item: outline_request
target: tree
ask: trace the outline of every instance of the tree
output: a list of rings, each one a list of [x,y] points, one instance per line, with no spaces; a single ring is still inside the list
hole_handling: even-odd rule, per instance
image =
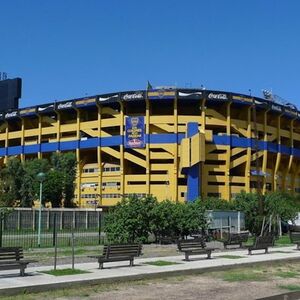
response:
[[[151,213],[150,224],[149,228],[151,232],[155,235],[156,241],[159,237],[168,236],[175,236],[176,234],[176,218],[175,214],[176,210],[176,203],[167,200],[160,202],[155,205],[154,206]]]
[[[198,205],[203,206],[204,209],[209,210],[231,210],[233,209],[232,202],[220,198],[214,197],[207,197],[203,199],[197,199],[196,201]]]
[[[204,206],[200,206],[197,202],[189,202],[187,203],[177,203],[176,206],[175,219],[176,217],[176,232],[177,236],[181,236],[182,237],[187,236],[193,233],[205,230],[207,227],[207,220]]]
[[[146,242],[148,238],[149,234],[151,212],[153,208],[157,203],[157,199],[149,195],[140,199],[136,194],[127,198],[125,198],[114,207],[110,209],[108,216],[106,216],[105,221],[105,229],[107,237],[110,242],[117,243],[123,243]]]
[[[282,192],[273,192],[275,193],[270,193],[266,195],[265,200],[265,212],[266,216],[277,216],[281,218],[281,220],[285,221],[294,220],[296,217],[299,210],[299,205],[297,202],[296,198],[289,194]]]
[[[254,234],[259,234],[261,230],[261,226],[263,217],[259,213],[259,195],[256,193],[247,193],[243,191],[241,193],[237,194],[235,198],[232,203],[234,209],[237,210],[241,211],[245,213],[245,226],[247,230]],[[263,200],[264,202],[264,197]]]
[[[21,163],[18,159],[14,158],[10,158],[7,163],[6,166],[2,168],[0,173],[1,183],[1,193],[0,197],[1,201],[7,206],[13,206],[15,201],[21,199],[20,190],[21,190],[23,175],[24,177],[24,171]]]
[[[63,189],[63,177],[62,173],[55,170],[51,170],[47,173],[45,181],[43,183],[43,194],[42,192],[43,197],[42,201],[44,205],[46,200],[50,202],[51,202],[52,207],[61,207],[62,203]]]
[[[76,178],[76,172],[77,164],[76,157],[74,153],[69,152],[64,154],[58,153],[54,153],[51,157],[51,163],[53,168],[56,172],[57,175],[61,178],[62,182],[63,203],[65,207],[74,207],[74,203],[73,201],[74,197],[75,185],[74,183]]]
[[[32,207],[33,203],[39,196],[39,186],[40,184],[37,179],[37,174],[41,172],[47,174],[50,169],[50,165],[48,160],[44,159],[39,159],[35,159],[29,160],[22,163],[23,171],[24,174],[22,180],[20,191],[20,206],[25,207]]]

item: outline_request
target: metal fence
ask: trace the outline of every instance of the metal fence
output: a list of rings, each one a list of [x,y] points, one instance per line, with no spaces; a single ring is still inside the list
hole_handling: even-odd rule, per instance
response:
[[[39,210],[35,209],[17,208],[11,213],[5,216],[0,223],[0,246],[21,246],[25,248],[44,247],[50,247],[54,246],[55,238],[57,234],[57,246],[70,246],[73,232],[77,245],[95,245],[103,243],[104,237],[102,231],[104,220],[104,213],[99,209],[42,209],[41,214],[40,236],[39,233]]]
[[[213,233],[213,235],[217,238],[223,238],[223,234],[225,233],[232,232],[239,232],[245,230],[245,215],[243,212],[237,211],[207,211],[207,214],[209,222],[209,231]]]

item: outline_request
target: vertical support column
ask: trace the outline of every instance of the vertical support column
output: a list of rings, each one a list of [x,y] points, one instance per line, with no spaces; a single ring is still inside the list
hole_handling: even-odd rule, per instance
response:
[[[57,138],[56,138],[58,146],[58,150],[56,152],[58,153],[60,148],[60,144],[61,132],[61,114],[57,111],[55,111],[57,116]]]
[[[120,134],[122,137],[122,143],[120,146],[120,192],[123,197],[125,189],[124,182],[124,104],[120,99]]]
[[[9,144],[8,141],[9,129],[9,125],[8,121],[4,121],[6,122],[5,137],[5,142],[6,154],[4,158],[4,164],[6,164],[8,159],[8,148]]]
[[[150,101],[148,97],[148,90],[146,93],[146,193],[149,194],[150,194],[151,190],[150,189]]]
[[[76,182],[76,186],[78,201],[79,206],[82,206],[81,199],[81,172],[82,168],[80,162],[80,148],[79,150],[80,142],[80,110],[78,109],[76,109],[77,113],[76,132],[76,138],[78,142],[76,150],[76,159],[78,163],[78,165],[77,169],[78,169],[77,173]]]
[[[174,132],[176,136],[176,141],[174,145],[174,152],[173,179],[173,184],[170,184],[171,188],[173,187],[172,192],[172,199],[176,201],[177,203],[178,199],[178,91],[176,91],[176,93],[174,101]]]
[[[231,195],[230,176],[230,171],[231,151],[231,114],[230,110],[231,102],[228,102],[227,105],[227,111],[226,130],[226,135],[230,142],[230,144],[226,146],[226,164],[225,169],[226,167],[225,174],[225,197],[223,197],[227,200],[229,200],[231,199]]]
[[[267,181],[266,183],[267,176],[266,178],[267,168],[268,150],[267,144],[268,146],[268,141],[267,116],[269,110],[268,110],[264,112],[264,122],[263,126],[264,134],[264,147],[263,154],[262,171],[264,175],[263,178],[262,194],[265,195],[266,193],[266,187]]]
[[[207,173],[205,167],[205,162],[201,162],[200,164],[201,172],[201,196],[203,200],[207,195]],[[204,133],[205,133],[206,129],[206,101],[205,97],[202,101],[201,108],[201,128]],[[203,149],[203,151],[206,151],[206,149]],[[206,153],[205,154],[206,156]]]
[[[277,141],[278,147],[276,161],[273,176],[273,191],[277,191],[278,173],[279,168],[281,159],[281,136],[280,132],[281,124],[281,115],[279,115],[277,121]]]
[[[294,163],[294,170],[292,174],[292,179],[291,184],[292,194],[295,194],[295,183],[296,179],[298,176],[298,175],[300,168],[300,163],[298,162],[299,163]]]
[[[293,153],[294,141],[293,142],[294,136],[293,132],[294,130],[294,123],[295,119],[292,119],[290,125],[290,146],[291,152],[289,156],[289,162],[286,169],[285,173],[283,177],[283,185],[282,183],[283,190],[289,192],[289,190],[287,190],[286,179],[290,173],[293,162],[294,157]],[[290,179],[291,180],[291,177],[289,177]],[[291,181],[289,182],[291,183]]]
[[[189,168],[188,170],[187,177],[187,202],[191,202],[195,200],[199,197],[200,193],[200,164],[198,163]],[[187,137],[189,138],[198,133],[198,123],[194,122],[191,122],[187,124]],[[194,151],[192,150],[190,146],[190,151]]]
[[[41,115],[38,115],[39,124],[38,125],[38,142],[39,146],[38,157],[40,160],[42,157],[41,149],[41,145],[42,129],[42,119]]]
[[[250,191],[250,180],[251,176],[250,172],[251,164],[251,148],[252,132],[251,115],[251,111],[252,107],[251,105],[248,109],[247,114],[247,137],[249,141],[249,143],[247,149],[246,159],[245,174],[245,189],[248,194]]]
[[[98,140],[97,153],[98,171],[98,189],[97,189],[99,197],[100,197],[100,206],[102,206],[102,167],[101,148],[101,107],[102,106],[98,105]]]
[[[21,162],[25,161],[24,160],[24,146],[25,136],[25,132],[24,128],[25,126],[24,122],[25,124],[25,119],[23,118],[21,118],[21,145],[23,149],[21,154],[20,155]]]

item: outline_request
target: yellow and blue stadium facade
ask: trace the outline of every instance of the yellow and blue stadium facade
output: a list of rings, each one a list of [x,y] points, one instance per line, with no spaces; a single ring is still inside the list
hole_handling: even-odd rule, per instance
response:
[[[264,99],[230,92],[196,89],[165,88],[159,89],[120,92],[51,103],[0,113],[0,161],[3,166],[10,157],[19,157],[22,161],[37,158],[49,158],[53,152],[75,152],[78,163],[75,201],[82,207],[98,205],[105,206],[115,205],[123,196],[134,194],[142,195],[152,194],[160,200],[169,199],[173,201],[192,201],[198,197],[216,196],[229,200],[242,190],[248,192],[255,191],[259,185],[262,193],[281,190],[295,194],[300,192],[300,113],[294,108]]]

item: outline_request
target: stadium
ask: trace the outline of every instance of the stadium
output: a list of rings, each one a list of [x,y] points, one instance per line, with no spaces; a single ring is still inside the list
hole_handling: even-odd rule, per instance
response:
[[[173,201],[192,201],[200,196],[205,197],[214,196],[229,200],[241,191],[252,192],[258,190],[264,194],[270,191],[286,191],[292,193],[300,193],[300,114],[295,107],[278,103],[272,100],[229,92],[209,90],[163,87],[154,89],[119,92],[76,99],[71,99],[18,109],[15,104],[10,108],[0,113],[0,161],[2,166],[12,156],[25,160],[36,158],[49,158],[51,153],[72,151],[76,153],[78,164],[75,200],[80,207],[87,207],[97,205],[104,207],[114,205],[124,196],[135,194],[141,195],[152,194],[160,200],[169,199]]]

